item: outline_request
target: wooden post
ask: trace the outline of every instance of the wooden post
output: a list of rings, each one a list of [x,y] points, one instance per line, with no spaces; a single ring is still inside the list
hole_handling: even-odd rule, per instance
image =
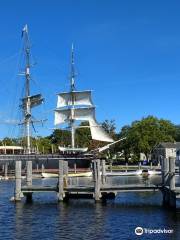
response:
[[[100,200],[100,196],[101,198],[100,193],[100,187],[101,183],[100,172],[100,160],[98,159],[96,160],[94,160],[94,173],[95,179],[94,184],[95,190],[94,194],[95,202],[99,202]]]
[[[16,161],[15,164],[15,199],[13,200],[17,201],[21,201],[21,161]]]
[[[27,161],[27,165],[26,180],[27,186],[31,186],[32,184],[32,161]]]
[[[39,164],[37,162],[36,167],[36,171],[39,172]]]
[[[162,168],[161,166],[162,172],[162,183],[165,187],[166,186],[168,185],[169,173],[169,162],[167,158],[163,158],[162,161]]]
[[[64,187],[67,187],[68,185],[68,161],[64,161],[63,164],[63,172],[64,178],[63,179],[64,183]]]
[[[150,169],[152,169],[152,160],[150,163]]]
[[[110,171],[112,174],[112,163],[110,163]]]
[[[126,173],[128,170],[128,163],[126,161]]]
[[[54,153],[54,147],[52,143],[51,145],[51,151],[53,155]]]
[[[76,173],[77,172],[76,167],[76,163],[74,163],[74,173]]]
[[[59,160],[59,176],[58,191],[58,201],[63,201],[64,197],[64,193],[63,178],[63,167],[64,163],[63,165],[64,161],[63,160]]]
[[[170,190],[175,190],[175,158],[171,157],[169,159],[169,184]]]
[[[6,181],[8,178],[8,162],[5,162],[4,171],[4,177]]]
[[[105,160],[103,160],[101,161],[102,171],[102,184],[105,184],[106,180],[106,171]]]
[[[42,162],[41,169],[41,173],[44,173],[44,164]]]

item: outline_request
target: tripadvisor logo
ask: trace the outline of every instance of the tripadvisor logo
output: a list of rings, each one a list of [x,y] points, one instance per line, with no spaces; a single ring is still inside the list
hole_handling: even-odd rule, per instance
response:
[[[141,227],[136,227],[135,230],[135,234],[138,235],[142,235],[143,233],[143,228]]]
[[[160,229],[162,228],[154,229],[144,228],[140,227],[136,227],[135,230],[135,234],[141,236],[139,235],[146,234],[171,234],[175,231],[172,229],[166,228]]]

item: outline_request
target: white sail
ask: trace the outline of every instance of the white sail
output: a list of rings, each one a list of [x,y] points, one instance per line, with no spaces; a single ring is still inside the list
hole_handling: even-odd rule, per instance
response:
[[[85,90],[87,91],[73,91],[72,93],[66,92],[58,94],[57,108],[64,107],[71,105],[72,105],[72,97],[73,99],[73,105],[77,106],[78,105],[86,105],[91,106],[93,105],[91,97],[91,91],[89,90]]]
[[[72,118],[74,120],[87,121],[94,120],[95,122],[95,108],[93,107],[82,107],[84,108],[72,109],[56,109],[55,112],[55,125],[62,124],[62,123],[66,123]]]
[[[85,121],[89,121],[90,128],[91,132],[92,139],[107,142],[113,142],[113,140],[105,130],[96,122],[95,115],[95,108],[93,107],[88,108],[86,107],[87,108],[69,109],[59,109],[55,110],[55,125],[61,124],[63,123],[67,123],[71,118],[75,120]],[[72,110],[72,114],[71,112]]]
[[[114,142],[114,141],[104,129],[99,125],[98,124],[94,119],[92,119],[89,121],[91,133],[92,139],[100,141],[109,142]]]

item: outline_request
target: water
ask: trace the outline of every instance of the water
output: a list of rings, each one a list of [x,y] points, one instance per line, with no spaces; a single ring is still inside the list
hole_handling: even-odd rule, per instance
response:
[[[101,239],[104,240],[117,239],[123,240],[130,239],[176,239],[180,239],[180,210],[173,211],[162,207],[162,196],[160,192],[150,193],[122,193],[117,196],[115,200],[109,200],[106,205],[98,204],[94,204],[94,200],[72,200],[67,204],[57,204],[56,193],[49,193],[33,194],[33,204],[28,204],[23,201],[19,203],[15,204],[9,201],[12,196],[14,189],[14,181],[0,181],[0,240],[12,239],[19,240],[40,239],[47,240],[51,239],[55,240],[63,239],[74,240],[78,239],[87,240]],[[134,231],[137,226],[153,229],[173,229],[174,234],[144,234],[140,236],[136,236]],[[114,177],[107,180],[114,184],[119,183],[125,184],[142,182],[143,178],[133,177]],[[49,180],[35,180],[35,183],[45,185],[56,184],[56,179]],[[159,177],[150,178],[150,182],[157,183],[160,181]],[[81,178],[78,184],[84,184],[86,180]]]

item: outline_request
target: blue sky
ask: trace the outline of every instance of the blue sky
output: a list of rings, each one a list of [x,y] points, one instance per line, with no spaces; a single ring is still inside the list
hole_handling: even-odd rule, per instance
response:
[[[20,71],[18,64],[19,53],[22,46],[21,31],[24,25],[28,23],[32,47],[32,51],[36,64],[32,71],[32,94],[41,91],[46,100],[45,105],[39,110],[34,113],[38,118],[42,116],[49,119],[43,129],[37,127],[38,135],[46,135],[52,133],[53,123],[53,109],[56,104],[56,93],[69,89],[68,82],[71,42],[75,44],[75,61],[77,74],[76,85],[78,90],[92,89],[94,102],[97,107],[97,118],[100,122],[106,119],[115,119],[118,132],[122,126],[150,114],[162,118],[169,119],[176,124],[180,124],[180,115],[179,111],[180,99],[179,95],[180,87],[180,1],[156,0],[147,1],[141,0],[129,0],[125,1],[117,0],[35,0],[27,1],[13,0],[0,0],[0,80],[1,84],[0,93],[0,138],[7,136],[12,137],[18,133],[13,126],[2,124],[5,119],[15,119],[19,117],[18,105],[24,78],[17,76]]]

